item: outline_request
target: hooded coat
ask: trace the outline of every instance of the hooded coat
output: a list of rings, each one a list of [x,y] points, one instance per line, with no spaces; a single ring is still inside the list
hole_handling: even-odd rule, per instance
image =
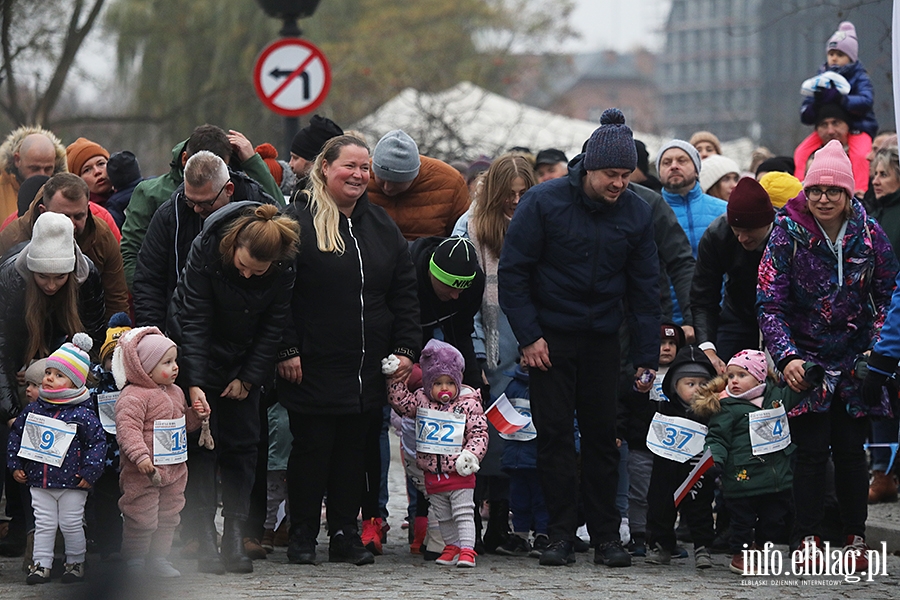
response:
[[[868,134],[872,140],[877,135],[878,125],[873,109],[874,101],[874,88],[865,68],[859,60],[840,67],[829,67],[826,62],[818,70],[819,74],[831,70],[845,77],[851,87],[850,93],[846,95],[840,95],[838,101],[841,107],[849,113],[851,120],[848,124],[852,131],[860,131]],[[815,96],[805,96],[801,106],[801,123],[808,125],[815,125],[818,109],[818,104]]]
[[[887,398],[878,406],[868,407],[860,396],[861,380],[852,375],[855,359],[872,346],[885,318],[898,270],[898,261],[883,230],[855,199],[850,199],[852,212],[842,242],[842,266],[843,280],[839,280],[837,257],[829,248],[817,223],[806,207],[806,195],[802,191],[776,215],[775,225],[760,263],[757,293],[758,320],[765,344],[777,367],[782,371],[791,360],[800,359],[821,365],[826,370],[826,385],[815,388],[790,412],[791,416],[811,412],[828,412],[833,395],[837,394],[852,417],[891,414]]]
[[[116,438],[119,444],[122,481],[134,476],[143,481],[148,478],[137,470],[137,464],[153,457],[154,421],[176,419],[185,416],[187,432],[200,428],[200,421],[193,410],[187,410],[184,392],[176,384],[160,385],[155,383],[141,365],[137,350],[140,340],[148,334],[163,335],[156,327],[144,327],[131,330],[121,336],[113,356],[112,369],[121,392],[115,404]],[[155,467],[160,474],[162,486],[168,485],[183,476],[187,471],[187,463],[160,465]]]

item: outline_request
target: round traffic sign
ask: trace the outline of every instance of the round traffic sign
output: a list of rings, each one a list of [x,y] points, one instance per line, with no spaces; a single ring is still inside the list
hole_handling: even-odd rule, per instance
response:
[[[283,38],[268,45],[257,59],[254,70],[254,83],[257,95],[269,109],[281,115],[292,117],[302,115],[313,111],[324,101],[330,88],[331,80],[330,66],[321,50],[311,43],[299,38]]]

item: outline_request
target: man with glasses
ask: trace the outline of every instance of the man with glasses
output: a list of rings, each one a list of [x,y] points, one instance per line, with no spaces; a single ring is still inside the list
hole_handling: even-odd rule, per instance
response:
[[[202,229],[205,219],[219,209],[234,201],[249,200],[274,205],[274,200],[264,192],[258,183],[241,172],[229,170],[222,158],[210,151],[202,150],[190,156],[185,165],[184,180],[169,200],[157,210],[151,221],[139,253],[135,273],[133,291],[136,325],[141,326],[156,326],[165,331],[168,309],[168,304],[185,263],[192,242]]]

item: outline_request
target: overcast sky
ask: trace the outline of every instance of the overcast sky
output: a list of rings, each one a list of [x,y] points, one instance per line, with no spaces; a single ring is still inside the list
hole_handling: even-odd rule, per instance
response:
[[[585,52],[601,49],[612,49],[623,52],[642,46],[655,50],[659,49],[663,41],[661,33],[672,0],[575,0],[576,6],[571,18],[572,27],[582,34],[581,40],[563,46],[564,51]]]

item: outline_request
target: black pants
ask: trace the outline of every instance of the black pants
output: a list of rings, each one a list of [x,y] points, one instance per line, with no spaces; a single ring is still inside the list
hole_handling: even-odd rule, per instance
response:
[[[653,466],[648,493],[647,535],[650,548],[658,544],[664,549],[672,551],[676,545],[675,523],[678,511],[689,527],[695,549],[702,546],[709,548],[714,540],[712,505],[714,493],[714,482],[707,472],[676,508],[674,501],[674,493],[687,477],[694,466],[692,462],[680,463],[654,455]]]
[[[95,542],[100,553],[104,556],[120,552],[123,532],[123,521],[118,502],[122,494],[120,489],[119,474],[112,468],[105,469],[94,485],[88,498],[85,513],[88,524],[89,537]]]
[[[724,306],[720,318],[715,342],[719,358],[726,362],[739,351],[745,349],[760,349],[760,332],[755,319],[749,322],[743,322],[728,308]]]
[[[839,507],[843,536],[854,535],[865,536],[865,523],[867,519],[868,467],[863,445],[869,432],[870,422],[868,418],[853,418],[847,413],[845,403],[838,398],[833,398],[829,412],[823,413],[807,413],[790,419],[791,437],[797,448],[795,452],[793,493],[795,506],[797,511],[792,539],[795,543],[810,535],[821,535],[826,491],[826,464],[830,453],[834,466],[835,490]]]
[[[258,442],[254,484],[251,490],[249,508],[249,515],[244,528],[244,536],[257,539],[261,539],[263,535],[267,508],[267,485],[269,433],[268,426],[268,408],[270,404],[265,401],[265,394],[271,394],[275,392],[266,390],[262,393],[259,404],[260,433]]]
[[[574,427],[576,410],[581,440],[582,477],[581,493],[584,504],[585,516],[592,543],[596,545],[619,539],[620,516],[615,504],[618,475],[619,451],[616,445],[616,428],[617,380],[619,369],[619,333],[607,335],[588,333],[569,334],[545,331],[552,367],[546,371],[535,369],[530,370],[530,395],[534,421],[537,431],[537,465],[549,515],[548,534],[551,541],[564,540],[573,541],[578,524],[577,501],[579,490]]]
[[[290,425],[293,441],[288,466],[288,494],[290,506],[291,536],[307,541],[314,541],[319,531],[323,497],[327,491],[327,521],[330,535],[342,530],[345,534],[358,532],[357,515],[361,505],[366,447],[365,436],[368,426],[375,417],[372,413],[349,415],[313,415],[300,413],[289,409]],[[380,420],[382,412],[379,408],[374,411]]]
[[[368,413],[368,420],[366,424],[365,441],[365,466],[364,475],[361,480],[362,488],[362,500],[361,507],[363,520],[382,517],[379,499],[381,491],[382,468],[381,441],[382,432],[385,428],[383,411],[379,410]]]
[[[198,447],[200,429],[188,435],[188,456],[189,476],[185,494],[186,504],[183,514],[192,520],[213,522],[217,506],[217,470],[220,477],[222,488],[223,516],[245,522],[249,516],[250,494],[254,485],[260,434],[259,399],[259,389],[255,387],[243,401],[221,397],[222,389],[203,388],[211,409],[210,428],[215,444],[214,450]]]
[[[754,542],[761,547],[767,542],[779,543],[783,540],[791,519],[793,498],[790,490],[739,498],[729,497],[728,501],[731,517],[731,532],[729,540],[731,554],[740,554],[745,547],[749,548]]]

